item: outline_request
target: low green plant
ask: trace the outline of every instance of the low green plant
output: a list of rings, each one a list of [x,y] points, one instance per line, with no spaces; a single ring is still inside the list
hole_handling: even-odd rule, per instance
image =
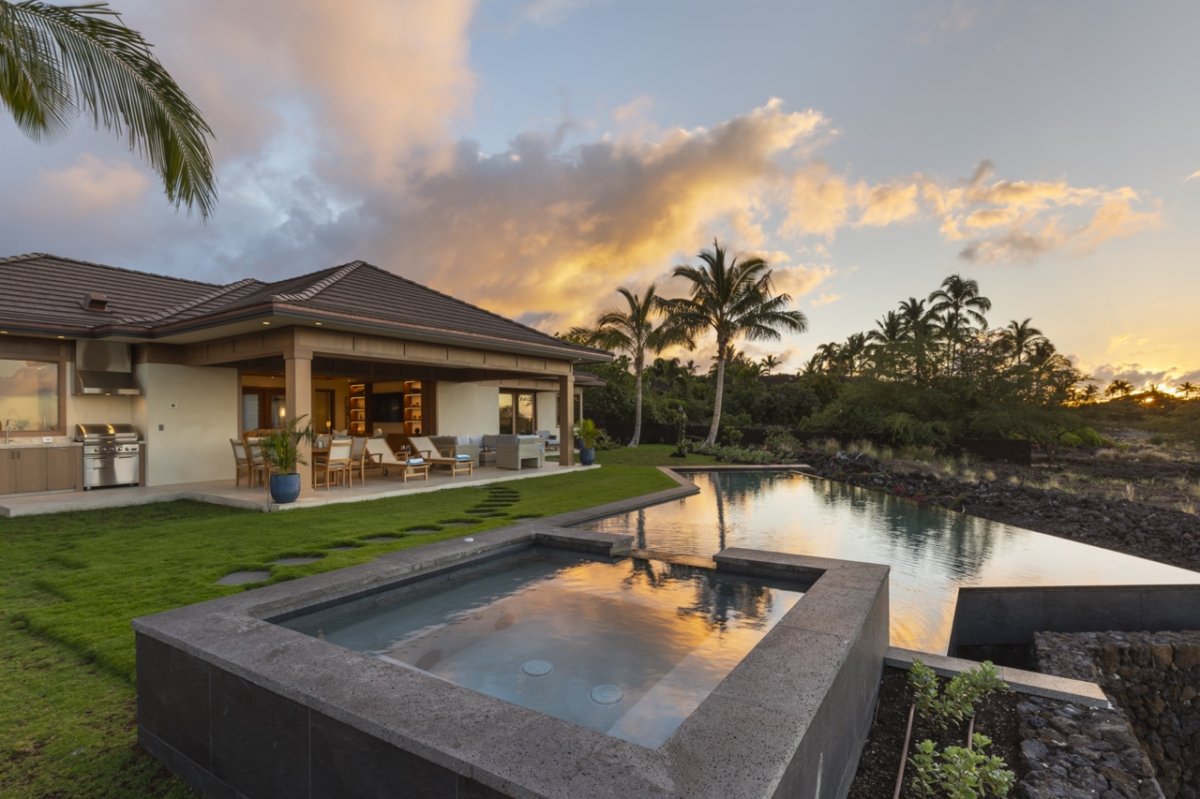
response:
[[[914,796],[932,799],[983,799],[987,797],[1006,797],[1015,783],[1015,774],[1006,768],[1006,763],[999,756],[987,754],[985,750],[992,744],[991,739],[979,732],[972,737],[972,748],[949,746],[939,752],[932,740],[926,739],[918,743],[910,762],[913,767],[911,789]]]
[[[974,715],[976,704],[996,691],[1007,690],[1007,685],[1000,679],[998,669],[988,660],[951,678],[940,692],[936,673],[919,660],[915,660],[909,672],[909,683],[917,710],[926,721],[940,729],[946,729],[952,725],[959,725]]]
[[[287,421],[284,428],[272,431],[260,439],[264,459],[269,463],[274,473],[281,474],[295,473],[297,465],[307,463],[300,451],[299,445],[303,441],[310,443],[315,439],[311,424],[300,424],[306,417],[305,414]]]
[[[575,435],[581,440],[584,447],[590,449],[595,448],[602,432],[593,420],[589,418],[583,418],[576,424]]]

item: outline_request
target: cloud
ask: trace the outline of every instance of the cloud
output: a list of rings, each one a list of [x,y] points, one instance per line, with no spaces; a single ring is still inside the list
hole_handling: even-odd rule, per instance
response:
[[[1184,184],[1192,180],[1200,177],[1200,170],[1197,170],[1184,179]]]
[[[145,172],[126,161],[104,161],[93,155],[85,153],[79,157],[74,165],[66,168],[45,170],[36,178],[31,195],[25,197],[26,211],[37,214],[55,214],[66,218],[76,217],[134,202],[143,196],[152,183]]]
[[[823,293],[818,297],[813,299],[811,303],[814,307],[818,307],[828,305],[840,301],[843,297],[843,295],[834,293]]]

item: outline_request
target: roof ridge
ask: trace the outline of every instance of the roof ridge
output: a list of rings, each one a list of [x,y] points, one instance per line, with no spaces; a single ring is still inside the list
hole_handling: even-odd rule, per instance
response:
[[[366,263],[360,260],[356,260],[346,264],[339,268],[333,273],[313,284],[302,292],[295,293],[277,294],[272,295],[272,300],[277,302],[302,301],[311,299],[330,286],[339,281]]]
[[[145,276],[162,280],[168,280],[182,282],[211,287],[219,285],[208,281],[202,281],[123,267],[70,257],[60,256],[52,253],[38,252],[33,252],[25,254],[0,258],[0,264],[9,263],[40,258],[47,258],[65,262],[86,265],[108,270]]]
[[[442,297],[474,309],[503,322],[516,325],[553,341],[566,344],[570,346],[576,346],[557,337],[515,320],[457,297],[442,292],[425,284],[417,282],[399,274],[367,262],[358,262],[372,268],[425,290],[429,291]]]
[[[221,286],[209,293],[161,311],[143,316],[131,317],[124,317],[123,321],[131,323],[159,321],[181,313],[187,310],[217,299],[251,284],[262,284],[259,280],[252,278],[245,278],[233,283]]]

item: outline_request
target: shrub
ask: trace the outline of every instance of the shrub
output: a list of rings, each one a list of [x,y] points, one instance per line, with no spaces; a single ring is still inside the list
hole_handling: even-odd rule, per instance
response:
[[[1007,769],[1003,758],[984,752],[992,741],[985,735],[977,733],[972,737],[973,749],[951,745],[939,752],[933,741],[926,739],[917,744],[916,751],[910,760],[913,770],[911,787],[914,794],[919,797],[955,799],[983,799],[987,797],[1006,797],[1015,782],[1015,774]]]
[[[975,705],[994,692],[1007,690],[1007,685],[1000,679],[998,670],[990,661],[986,661],[971,669],[960,673],[948,681],[939,696],[937,677],[933,670],[915,659],[909,673],[909,683],[914,695],[914,703],[924,719],[940,729],[947,729],[951,724],[958,725],[975,714]]]

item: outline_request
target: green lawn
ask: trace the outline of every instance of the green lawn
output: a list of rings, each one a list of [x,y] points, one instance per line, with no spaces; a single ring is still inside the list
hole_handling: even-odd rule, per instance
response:
[[[215,585],[222,575],[240,569],[271,569],[273,582],[368,561],[383,553],[510,524],[518,516],[548,516],[671,487],[673,483],[652,465],[709,463],[693,455],[682,462],[668,457],[671,447],[648,447],[599,453],[600,470],[507,483],[520,497],[500,517],[419,534],[407,529],[471,516],[471,508],[490,495],[487,488],[463,488],[407,497],[268,514],[188,502],[0,520],[0,792],[3,797],[114,797],[189,796],[188,788],[136,747],[133,618],[243,590]],[[270,567],[269,560],[302,554],[324,554],[322,561],[304,566]],[[366,543],[361,539],[388,534],[402,536],[388,543]],[[330,546],[360,544],[354,551],[330,552]]]

